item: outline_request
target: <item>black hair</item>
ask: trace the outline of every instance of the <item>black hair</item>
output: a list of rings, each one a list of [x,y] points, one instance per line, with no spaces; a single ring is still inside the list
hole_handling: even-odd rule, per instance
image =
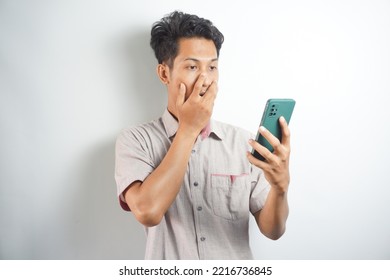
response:
[[[218,57],[224,38],[223,34],[213,25],[211,21],[197,16],[177,11],[175,11],[164,17],[159,21],[154,23],[151,30],[151,37],[150,44],[159,63],[167,63],[171,68],[173,65],[173,61],[178,53],[178,43],[180,38],[192,38],[196,37],[208,39],[214,41]]]

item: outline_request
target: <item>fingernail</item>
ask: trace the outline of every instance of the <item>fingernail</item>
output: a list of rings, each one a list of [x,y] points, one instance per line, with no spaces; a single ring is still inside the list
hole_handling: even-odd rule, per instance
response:
[[[260,126],[259,130],[262,132],[266,131],[266,128],[264,126]]]
[[[285,118],[282,116],[280,118],[281,121],[286,122]]]
[[[251,144],[255,141],[252,139],[250,139],[248,140],[249,144]]]

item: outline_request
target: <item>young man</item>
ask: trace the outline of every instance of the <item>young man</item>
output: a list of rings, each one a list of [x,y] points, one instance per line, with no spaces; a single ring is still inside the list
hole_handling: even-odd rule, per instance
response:
[[[288,214],[287,192],[289,183],[289,130],[284,118],[280,120],[283,136],[282,143],[262,127],[260,131],[276,150],[272,153],[251,139],[251,134],[241,129],[210,119],[217,91],[219,52],[224,38],[218,29],[208,20],[180,12],[174,12],[153,25],[151,33],[151,45],[158,61],[157,73],[168,92],[168,106],[162,117],[152,122],[123,130],[116,142],[116,165],[115,176],[121,205],[126,210],[131,210],[139,222],[145,226],[147,238],[145,259],[252,259],[252,254],[249,245],[248,227],[250,213],[254,216],[261,232],[270,239],[277,239],[283,235]],[[265,162],[257,160],[248,152],[252,147],[265,157]]]

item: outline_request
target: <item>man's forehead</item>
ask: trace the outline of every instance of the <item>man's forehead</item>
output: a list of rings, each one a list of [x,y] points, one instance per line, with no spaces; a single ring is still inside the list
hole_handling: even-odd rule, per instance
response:
[[[212,63],[218,61],[218,57],[217,52],[215,45],[213,41],[208,39],[197,37],[191,38],[182,38],[178,40],[178,52],[172,62],[172,66],[176,64],[179,64],[187,62],[202,63]]]
[[[182,61],[190,60],[195,61],[214,61],[218,59],[217,52],[214,42],[210,40],[203,38],[185,38],[179,40],[179,45],[177,57]]]

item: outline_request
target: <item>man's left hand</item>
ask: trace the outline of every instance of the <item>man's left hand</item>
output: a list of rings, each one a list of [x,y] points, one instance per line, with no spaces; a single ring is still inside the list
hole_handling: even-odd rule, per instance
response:
[[[263,170],[267,180],[277,192],[283,194],[287,192],[290,179],[289,170],[290,144],[290,132],[286,120],[280,116],[279,121],[282,133],[282,140],[281,142],[264,127],[260,127],[259,131],[264,138],[270,143],[274,150],[273,153],[263,146],[254,140],[250,139],[249,144],[260,154],[265,158],[265,161],[258,160],[249,152],[247,153],[248,159],[251,163]]]

